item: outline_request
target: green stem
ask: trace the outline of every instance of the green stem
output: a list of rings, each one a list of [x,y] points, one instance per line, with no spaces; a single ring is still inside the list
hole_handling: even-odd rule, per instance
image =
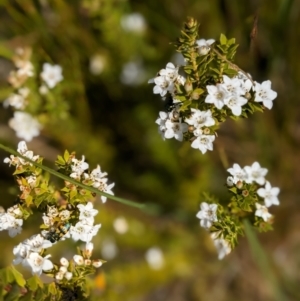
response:
[[[106,196],[108,198],[113,200],[124,204],[130,206],[135,207],[140,209],[144,207],[144,204],[140,204],[126,199],[120,198],[104,192],[100,191],[94,187],[88,186],[71,178],[56,171],[50,168],[39,163],[33,161],[17,152],[17,151],[11,149],[1,144],[0,145],[0,149],[2,149],[29,162],[33,165],[57,177],[69,182],[82,188],[102,196]]]
[[[263,275],[269,282],[271,286],[274,293],[274,300],[281,301],[287,301],[286,297],[282,291],[279,283],[270,264],[269,258],[262,247],[249,221],[246,218],[243,223],[245,231],[250,247],[253,259],[260,269]]]

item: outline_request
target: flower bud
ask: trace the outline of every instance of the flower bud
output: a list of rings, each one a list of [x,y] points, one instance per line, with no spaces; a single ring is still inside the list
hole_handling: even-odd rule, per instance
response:
[[[85,249],[84,254],[87,258],[90,258],[92,254],[93,248],[93,244],[92,242],[88,242],[86,245]]]
[[[68,267],[69,266],[69,262],[66,258],[62,257],[60,260],[60,264],[63,266]]]
[[[193,90],[193,86],[191,82],[190,82],[188,79],[185,83],[184,87],[186,92],[188,93],[192,91]]]
[[[228,178],[227,176],[227,184],[230,188],[231,187],[234,185],[233,177],[229,176]]]
[[[193,91],[191,95],[191,98],[194,100],[198,100],[200,96],[200,94],[198,92],[194,91]]]
[[[188,127],[188,131],[192,133],[195,129],[195,127],[191,125]]]
[[[236,184],[236,185],[238,189],[242,189],[243,185],[243,182],[242,181],[238,181]]]
[[[102,262],[99,260],[94,260],[92,263],[92,265],[96,268],[98,268],[102,266]]]
[[[70,272],[66,272],[64,276],[67,280],[70,280],[72,277],[74,275]]]
[[[91,265],[92,261],[89,259],[85,259],[84,262],[85,265]]]
[[[59,281],[63,279],[64,275],[64,273],[60,272],[58,272],[57,274],[56,272],[55,279]]]
[[[66,266],[62,266],[58,269],[60,270],[58,271],[64,274],[67,272],[67,267]]]
[[[84,264],[84,260],[82,256],[80,255],[75,255],[73,256],[74,262],[78,265],[83,265]]]
[[[242,193],[243,196],[246,197],[249,195],[249,191],[247,190],[243,190]]]
[[[210,134],[210,129],[209,128],[206,128],[203,130],[203,134],[208,135]]]

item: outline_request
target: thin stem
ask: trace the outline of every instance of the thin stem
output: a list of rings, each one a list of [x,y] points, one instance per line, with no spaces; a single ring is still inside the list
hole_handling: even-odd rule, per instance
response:
[[[73,179],[54,170],[48,167],[34,161],[33,161],[17,152],[17,151],[11,149],[1,144],[0,143],[0,148],[8,152],[25,160],[29,162],[33,165],[57,177],[69,182],[82,188],[102,196],[106,196],[108,198],[113,200],[124,204],[130,206],[135,207],[140,209],[144,207],[144,204],[140,204],[129,200],[117,197],[107,193],[101,191],[93,187],[89,186],[86,185]]]

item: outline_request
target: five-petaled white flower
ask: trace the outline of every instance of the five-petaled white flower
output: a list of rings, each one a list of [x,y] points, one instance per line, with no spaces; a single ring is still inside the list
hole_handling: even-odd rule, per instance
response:
[[[215,123],[215,121],[212,116],[212,112],[209,110],[205,111],[201,111],[197,109],[191,108],[191,114],[187,119],[186,117],[184,121],[190,125],[194,126],[196,128],[200,127],[200,128],[205,126],[208,127],[213,126]]]
[[[222,84],[217,84],[216,86],[212,85],[208,85],[206,86],[208,93],[208,94],[205,99],[205,103],[209,103],[214,104],[217,109],[222,109],[225,103],[224,102],[225,100],[229,98],[231,94],[230,94]]]
[[[266,168],[262,168],[258,162],[255,162],[251,165],[253,166],[245,166],[244,169],[247,175],[247,183],[252,183],[253,181],[260,185],[263,185],[265,182],[265,175],[266,175],[268,171]]]
[[[227,169],[227,170],[233,177],[233,183],[235,184],[239,181],[246,181],[247,177],[247,175],[244,169],[241,168],[240,165],[235,163],[232,168]]]
[[[63,80],[62,71],[62,67],[58,65],[52,65],[48,63],[44,63],[43,66],[43,70],[40,75],[41,77],[45,82],[48,86],[50,88],[54,88],[58,82],[62,81]]]
[[[165,124],[165,127],[166,129],[164,133],[164,137],[168,139],[174,138],[177,140],[182,141],[183,139],[183,133],[187,131],[188,127],[189,126],[185,123],[183,123],[179,120],[177,121],[173,121],[169,119],[168,119]]]
[[[228,241],[221,237],[218,237],[218,233],[217,232],[213,232],[211,235],[211,237],[218,253],[218,259],[221,260],[227,255],[231,252],[231,247]]]
[[[270,207],[272,205],[279,205],[278,195],[280,191],[281,190],[277,187],[271,187],[271,185],[267,180],[265,187],[266,188],[260,188],[257,190],[257,194],[264,199],[265,205],[266,207]]]
[[[99,210],[93,209],[93,205],[92,202],[88,202],[86,205],[80,204],[77,205],[77,209],[78,208],[80,212],[79,219],[80,220],[84,223],[88,225],[93,225],[94,223],[94,216],[97,215],[98,211]]]
[[[255,102],[263,102],[263,104],[266,108],[271,109],[273,105],[273,101],[277,96],[277,92],[273,91],[271,88],[271,82],[272,81],[268,80],[266,81],[265,81],[261,84],[255,82],[254,90],[255,92]]]
[[[191,145],[192,148],[199,149],[202,153],[202,154],[206,153],[207,150],[213,150],[213,141],[215,140],[215,136],[213,135],[206,135],[202,134],[202,131],[198,129],[197,129],[193,132],[196,137],[195,141],[194,139]]]
[[[82,156],[82,160],[79,160],[75,158],[72,159],[72,166],[71,164],[72,174],[71,172],[70,177],[75,179],[79,179],[82,174],[84,171],[85,170],[89,168],[89,167],[88,163],[85,162],[85,158],[86,157]]]
[[[224,103],[227,107],[231,109],[232,113],[236,116],[240,116],[242,112],[242,106],[246,104],[248,101],[247,99],[243,97],[236,94],[232,94],[229,98],[224,99]]]
[[[268,208],[265,206],[258,203],[255,204],[256,207],[255,216],[261,217],[266,223],[272,216],[268,211]]]
[[[51,270],[53,267],[53,263],[48,259],[51,255],[50,254],[45,256],[45,257],[40,256],[38,253],[33,252],[29,254],[27,261],[29,266],[31,267],[33,275],[34,274],[41,275],[41,274],[43,270],[46,271]]]
[[[216,204],[209,204],[205,202],[202,202],[200,206],[201,210],[198,212],[196,216],[200,219],[200,225],[205,228],[207,229],[211,227],[213,223],[214,222],[218,221],[217,216],[217,209],[218,205]]]

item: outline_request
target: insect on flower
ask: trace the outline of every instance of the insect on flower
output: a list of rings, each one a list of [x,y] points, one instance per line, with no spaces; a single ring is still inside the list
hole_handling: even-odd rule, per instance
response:
[[[54,243],[58,241],[65,235],[66,235],[69,230],[71,226],[71,224],[69,223],[62,223],[58,222],[52,226],[49,231],[45,236],[45,239],[49,240],[50,242]]]

